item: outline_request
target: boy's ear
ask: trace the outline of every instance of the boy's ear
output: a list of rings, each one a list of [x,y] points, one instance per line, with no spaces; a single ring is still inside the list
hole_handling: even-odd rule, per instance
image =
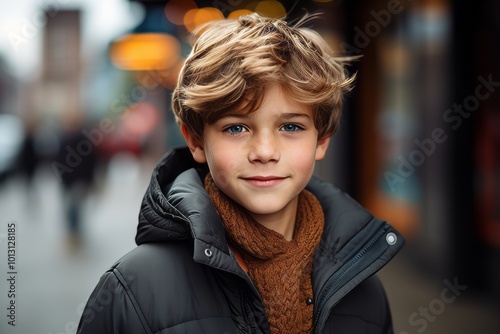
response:
[[[185,124],[181,124],[181,129],[182,135],[183,135],[190,150],[195,161],[199,163],[204,163],[206,162],[206,158],[205,153],[203,147],[195,135],[189,131]]]
[[[325,136],[325,137],[318,139],[317,145],[316,148],[316,153],[315,160],[317,161],[321,160],[325,157],[330,141],[331,136]]]

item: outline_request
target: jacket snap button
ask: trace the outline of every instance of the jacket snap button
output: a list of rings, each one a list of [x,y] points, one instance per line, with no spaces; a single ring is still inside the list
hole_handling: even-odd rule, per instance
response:
[[[397,235],[396,237],[395,233],[391,232],[387,234],[386,239],[386,240],[389,245],[393,245],[396,244],[397,240]]]
[[[207,257],[211,257],[213,254],[211,250],[207,248],[206,250],[205,248],[205,254]]]

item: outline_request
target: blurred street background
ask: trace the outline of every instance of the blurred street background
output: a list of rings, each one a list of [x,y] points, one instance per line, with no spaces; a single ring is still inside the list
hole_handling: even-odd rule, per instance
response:
[[[307,13],[322,12],[321,17],[307,25],[319,32],[339,55],[363,56],[348,67],[351,72],[357,73],[356,88],[347,96],[340,130],[334,137],[326,159],[318,164],[316,174],[337,184],[377,216],[388,221],[404,234],[408,245],[380,274],[390,299],[396,334],[424,333],[433,334],[500,334],[500,67],[500,4],[493,0],[375,0],[306,0],[286,1],[217,0],[207,1],[179,0],[22,0],[11,2],[0,0],[0,310],[0,333],[45,334],[74,333],[87,299],[104,271],[133,247],[140,203],[156,161],[169,149],[184,144],[170,109],[170,96],[183,61],[191,49],[190,32],[203,23],[217,19],[233,19],[252,12],[295,20]]]

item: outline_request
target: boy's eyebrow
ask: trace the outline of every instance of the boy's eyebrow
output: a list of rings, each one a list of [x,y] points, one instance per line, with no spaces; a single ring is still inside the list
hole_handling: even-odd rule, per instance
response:
[[[305,118],[309,119],[311,118],[309,114],[305,113],[283,113],[285,114],[281,114],[278,118],[288,120],[288,119],[301,118]]]
[[[230,114],[226,114],[221,117],[221,119],[230,118],[250,118],[249,114],[239,113],[234,113]]]
[[[296,113],[290,112],[292,113],[284,113],[277,115],[276,119],[282,119],[286,120],[298,118],[304,118],[311,119],[310,115],[306,113]],[[229,118],[233,117],[236,118],[250,119],[252,118],[251,113],[230,113],[232,114],[227,114],[222,117],[221,119]]]

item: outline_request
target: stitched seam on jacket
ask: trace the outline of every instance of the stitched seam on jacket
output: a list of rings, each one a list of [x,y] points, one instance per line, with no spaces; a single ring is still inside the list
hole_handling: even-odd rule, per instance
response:
[[[154,334],[153,333],[146,320],[143,313],[138,304],[125,279],[121,273],[117,268],[113,268],[113,273],[117,278],[120,283],[124,289],[135,310],[141,324],[145,331],[150,334]]]

